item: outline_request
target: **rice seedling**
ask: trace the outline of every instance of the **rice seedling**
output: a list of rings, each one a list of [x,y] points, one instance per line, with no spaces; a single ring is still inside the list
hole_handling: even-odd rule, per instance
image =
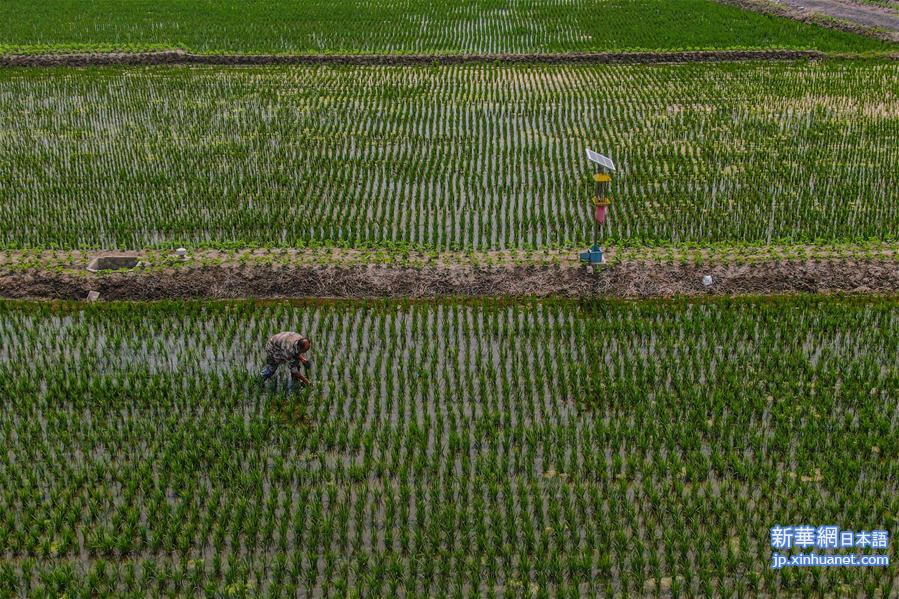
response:
[[[129,248],[194,246],[407,247],[472,250],[558,248],[584,244],[590,234],[589,171],[583,157],[584,146],[611,148],[622,172],[615,180],[613,215],[603,229],[604,242],[622,245],[731,242],[808,244],[896,239],[899,223],[897,163],[899,159],[899,68],[890,62],[829,61],[791,64],[754,63],[674,66],[412,67],[133,68],[0,70],[0,243],[0,247]]]
[[[814,519],[857,529],[896,529],[899,497],[895,492],[899,374],[899,305],[895,299],[810,298],[625,303],[621,302],[310,303],[0,304],[0,557],[0,595],[175,595],[286,596],[408,595],[519,596],[634,595],[811,596],[842,589],[863,589],[867,595],[890,596],[896,591],[892,570],[856,568],[780,571],[770,569],[769,527],[778,522]],[[316,386],[291,399],[278,389],[262,390],[254,379],[266,334],[283,329],[305,330],[317,340]]]
[[[116,0],[25,0],[0,4],[0,53],[107,50],[134,51],[179,48],[201,53],[338,54],[537,53],[618,50],[773,48],[809,48],[838,51],[884,50],[890,46],[882,42],[718,4],[710,0],[586,0],[578,2],[559,0],[475,0],[451,3],[420,0],[348,1],[309,0],[299,3],[288,0],[221,0],[200,4],[184,0],[130,0],[126,5]]]

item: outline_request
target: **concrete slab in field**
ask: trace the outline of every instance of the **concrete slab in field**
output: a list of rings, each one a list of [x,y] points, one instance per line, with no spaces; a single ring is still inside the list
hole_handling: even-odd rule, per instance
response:
[[[115,270],[130,269],[136,267],[139,261],[139,256],[127,254],[108,254],[94,257],[87,267],[87,271],[94,272],[109,270]]]

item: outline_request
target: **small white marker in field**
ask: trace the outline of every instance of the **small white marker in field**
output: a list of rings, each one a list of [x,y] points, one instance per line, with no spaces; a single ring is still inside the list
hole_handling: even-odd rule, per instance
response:
[[[702,280],[703,285],[707,287],[711,286],[713,283],[713,277],[710,275],[705,275]]]
[[[100,296],[99,292],[95,290],[92,290],[87,293],[86,301],[90,302],[94,302],[98,300],[99,300]]]
[[[187,249],[183,247],[179,247],[175,252],[178,257],[182,258],[186,257],[187,253]]]

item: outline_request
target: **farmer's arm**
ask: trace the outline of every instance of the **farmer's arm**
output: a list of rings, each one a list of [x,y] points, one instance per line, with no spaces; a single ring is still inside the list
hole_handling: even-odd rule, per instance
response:
[[[303,384],[307,385],[311,385],[310,380],[304,375],[300,371],[297,364],[291,364],[290,368],[291,376],[296,380],[300,380]]]

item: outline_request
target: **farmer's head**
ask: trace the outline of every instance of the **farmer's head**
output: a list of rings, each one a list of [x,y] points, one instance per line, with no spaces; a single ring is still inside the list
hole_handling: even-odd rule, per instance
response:
[[[297,342],[297,347],[300,353],[305,353],[311,349],[311,341],[307,338],[304,337]]]

